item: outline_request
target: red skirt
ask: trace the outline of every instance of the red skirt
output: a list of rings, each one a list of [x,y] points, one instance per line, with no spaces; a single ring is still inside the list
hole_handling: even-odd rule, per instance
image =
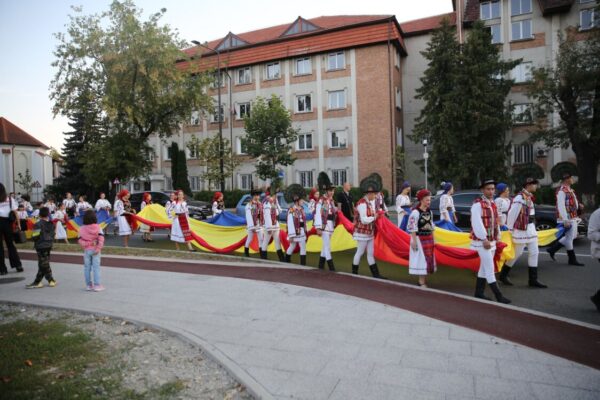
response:
[[[434,253],[434,242],[433,235],[428,235],[426,236],[418,236],[419,240],[420,240],[424,255],[427,265],[427,270],[428,274],[432,274],[435,270]]]
[[[186,214],[178,214],[177,217],[182,231],[182,235],[183,235],[186,242],[192,241],[193,239],[189,226],[189,224],[188,219]]]

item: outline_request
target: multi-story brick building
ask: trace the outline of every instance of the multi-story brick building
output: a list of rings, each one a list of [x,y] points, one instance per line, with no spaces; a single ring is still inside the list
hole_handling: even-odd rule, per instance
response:
[[[457,26],[458,39],[463,42],[474,20],[481,19],[490,29],[504,59],[524,59],[512,72],[515,83],[507,100],[515,104],[515,124],[506,137],[513,145],[511,165],[536,162],[546,171],[545,183],[549,183],[549,168],[561,161],[575,161],[571,149],[546,149],[543,144],[526,143],[531,122],[530,103],[524,89],[532,66],[552,65],[558,49],[558,31],[579,30],[580,38],[600,20],[593,10],[595,0],[453,0],[454,12],[399,24],[394,16],[328,16],[306,20],[300,17],[292,23],[236,35],[231,32],[223,38],[207,43],[208,47],[219,50],[222,70],[223,136],[231,139],[235,153],[243,156],[243,163],[226,183],[228,188],[249,189],[251,184],[264,185],[255,175],[253,160],[245,156],[240,139],[244,134],[243,116],[251,110],[251,102],[258,96],[279,96],[291,112],[294,125],[301,133],[294,152],[297,162],[283,171],[285,184],[299,183],[307,187],[314,186],[319,171],[327,171],[336,186],[347,180],[354,185],[374,171],[382,175],[385,187],[394,193],[397,183],[395,153],[397,144],[405,147],[405,176],[413,182],[423,182],[423,174],[414,162],[422,158],[423,146],[408,140],[424,103],[414,98],[427,63],[421,54],[444,16]],[[167,148],[171,141],[177,141],[182,149],[193,135],[201,139],[218,134],[218,116],[193,115],[189,123],[167,143],[151,138],[156,154],[150,182],[135,184],[132,189],[170,189],[170,165]],[[204,166],[188,151],[189,176],[193,190],[209,189],[209,184],[201,179]],[[202,68],[216,68],[216,52],[205,51],[197,61]],[[209,92],[217,102],[217,89],[211,88]],[[193,55],[202,50],[197,47],[186,50]]]

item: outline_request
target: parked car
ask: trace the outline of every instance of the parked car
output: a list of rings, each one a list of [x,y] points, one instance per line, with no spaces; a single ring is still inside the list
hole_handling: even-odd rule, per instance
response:
[[[187,203],[190,217],[195,219],[202,220],[212,216],[212,206],[207,202],[194,200],[185,194],[185,199]],[[154,191],[149,192],[152,197],[152,203],[163,205],[164,207],[169,199],[169,193]],[[145,192],[131,193],[130,201],[133,208],[139,213],[142,200],[142,197]]]
[[[279,215],[279,221],[286,222],[287,215],[287,211],[291,205],[285,200],[283,193],[277,193],[277,197],[279,204],[283,211]],[[251,199],[251,194],[244,194],[236,206],[236,215],[243,217],[245,217],[245,208],[247,204]],[[308,206],[308,202],[304,202],[304,208],[306,215],[307,220],[312,220],[313,216],[309,211]],[[264,194],[261,195],[261,200],[264,199]]]
[[[464,231],[470,231],[470,209],[475,199],[481,195],[480,190],[465,190],[455,192],[453,196],[454,203],[458,220],[457,227]],[[557,224],[556,220],[555,205],[535,205],[536,217],[536,226],[537,230],[543,230],[555,228]],[[440,219],[440,212],[439,208],[440,196],[435,196],[432,200],[430,207],[436,222]],[[587,221],[584,217],[582,222],[578,227],[579,234],[585,235],[587,231]]]

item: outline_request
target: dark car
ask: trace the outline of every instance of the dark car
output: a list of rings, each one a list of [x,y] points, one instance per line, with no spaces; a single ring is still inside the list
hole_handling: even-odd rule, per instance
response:
[[[212,215],[212,206],[207,202],[194,200],[186,195],[185,199],[187,203],[190,217],[201,220],[208,218]],[[169,199],[169,194],[164,192],[150,191],[149,193],[152,197],[152,203],[163,205],[164,207]],[[131,194],[130,201],[134,209],[139,212],[141,207],[142,197],[145,192],[140,192]]]
[[[471,226],[470,223],[470,209],[475,199],[481,195],[480,190],[467,190],[463,191],[458,191],[453,194],[453,199],[458,220],[457,226],[464,231],[469,231]],[[537,230],[543,230],[555,228],[557,224],[556,220],[555,207],[552,205],[543,205],[535,205],[536,219],[536,226]],[[436,196],[432,199],[431,206],[432,212],[436,221],[440,219],[440,212],[439,208],[440,196]],[[578,227],[579,233],[585,235],[587,231],[587,222],[584,218]]]

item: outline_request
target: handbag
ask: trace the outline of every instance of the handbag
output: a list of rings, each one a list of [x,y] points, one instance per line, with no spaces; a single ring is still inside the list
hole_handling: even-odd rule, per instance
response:
[[[15,243],[19,244],[21,243],[25,243],[27,240],[25,232],[19,229],[17,229],[13,234],[13,238]]]

